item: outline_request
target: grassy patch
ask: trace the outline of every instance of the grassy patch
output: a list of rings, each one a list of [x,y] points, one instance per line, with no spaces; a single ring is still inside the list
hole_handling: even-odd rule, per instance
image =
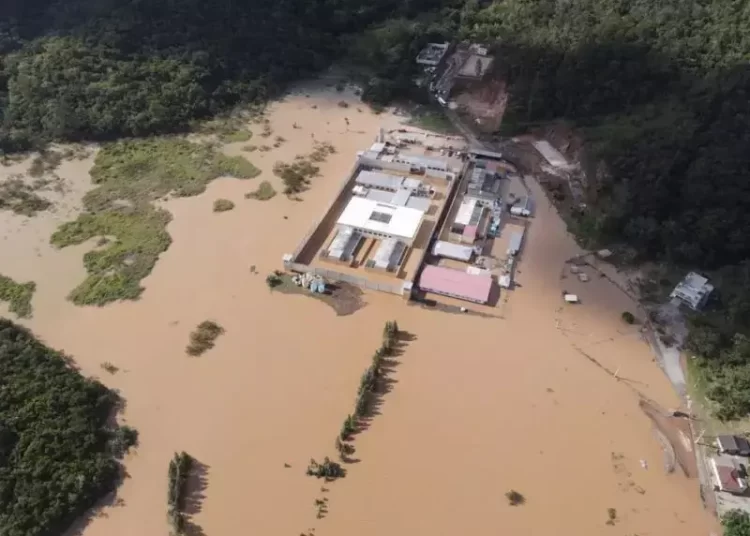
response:
[[[10,210],[17,214],[32,217],[38,212],[46,210],[52,206],[51,202],[41,197],[35,193],[33,187],[16,178],[12,178],[0,184],[0,210]]]
[[[708,436],[714,436],[724,433],[737,433],[742,434],[750,428],[750,418],[728,421],[724,421],[718,418],[716,414],[720,408],[718,404],[710,400],[707,396],[709,385],[708,371],[702,364],[702,358],[686,357],[686,388],[692,402],[691,411],[696,417],[696,426]]]
[[[229,211],[235,208],[235,204],[231,200],[225,199],[216,199],[213,204],[213,212],[222,212]]]
[[[244,142],[249,141],[252,137],[252,133],[247,127],[249,122],[258,120],[261,109],[248,109],[224,115],[207,120],[193,123],[193,130],[201,134],[214,136],[220,141],[225,143]]]
[[[445,114],[440,109],[425,109],[416,112],[409,121],[408,124],[422,129],[448,135],[458,134],[457,130]]]
[[[262,201],[266,201],[272,199],[277,193],[269,181],[262,181],[256,190],[252,192],[245,194],[245,198],[250,199],[254,199]]]
[[[91,175],[97,187],[84,196],[85,212],[74,221],[65,223],[52,236],[51,241],[57,248],[80,244],[92,238],[105,236],[116,237],[103,248],[85,253],[84,263],[88,273],[87,279],[70,293],[69,298],[78,305],[102,305],[117,300],[138,298],[143,290],[139,282],[151,272],[159,255],[169,247],[171,240],[165,228],[171,217],[166,211],[154,207],[152,202],[167,195],[192,196],[202,193],[210,181],[224,175],[246,178],[256,177],[259,171],[243,157],[229,157],[217,152],[210,146],[195,144],[179,138],[151,138],[149,139],[127,140],[105,145],[97,155]]]
[[[281,178],[284,185],[284,194],[289,195],[300,193],[308,189],[311,179],[319,174],[319,167],[314,164],[325,161],[329,155],[335,153],[335,149],[333,145],[329,143],[316,143],[312,152],[306,156],[297,156],[291,164],[282,162],[276,162],[273,169],[274,174]]]
[[[190,342],[185,351],[191,356],[200,356],[208,350],[214,347],[217,338],[224,333],[224,329],[219,325],[212,321],[207,320],[200,323],[190,335]]]
[[[227,133],[221,140],[229,143],[240,142],[244,142],[249,141],[252,137],[252,132],[245,130],[239,130]]]
[[[4,301],[10,303],[9,310],[20,317],[30,317],[32,313],[31,301],[37,285],[33,282],[19,283],[5,276],[0,275],[0,301]]]
[[[40,152],[37,156],[33,158],[29,168],[28,173],[31,177],[38,178],[57,169],[62,161],[64,156],[60,153],[55,151],[45,150]]]

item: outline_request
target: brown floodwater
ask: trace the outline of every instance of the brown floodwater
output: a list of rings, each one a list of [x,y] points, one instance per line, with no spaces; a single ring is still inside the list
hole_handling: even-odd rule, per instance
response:
[[[4,215],[0,273],[38,283],[34,318],[24,322],[49,344],[70,353],[85,373],[120,391],[128,404],[120,418],[140,431],[140,446],[125,459],[127,474],[117,497],[75,528],[86,536],[166,535],[166,478],[168,461],[175,451],[185,450],[199,460],[198,471],[191,481],[190,534],[292,536],[314,529],[316,535],[450,534],[659,535],[705,536],[717,528],[702,508],[696,481],[663,470],[663,454],[648,417],[639,408],[640,393],[667,408],[680,404],[635,327],[625,326],[619,316],[635,304],[603,278],[581,284],[563,269],[565,261],[580,251],[532,180],[539,208],[528,235],[517,279],[520,285],[503,305],[502,318],[479,318],[410,307],[397,297],[367,292],[365,307],[352,316],[339,317],[325,304],[305,297],[270,293],[264,279],[296,245],[320,214],[352,164],[354,153],[370,144],[381,126],[394,126],[403,118],[370,112],[352,96],[318,84],[303,88],[270,106],[268,114],[274,132],[288,141],[268,152],[247,155],[264,173],[252,181],[217,179],[202,196],[165,202],[174,217],[168,229],[174,241],[145,282],[143,299],[99,308],[76,308],[63,298],[83,278],[82,255],[90,245],[56,251],[45,245],[58,220],[73,215],[87,186],[90,160],[68,163],[58,173],[72,185],[67,210],[30,219]],[[390,376],[392,384],[369,428],[356,437],[354,459],[345,478],[327,485],[304,474],[309,459],[335,455],[334,440],[344,418],[353,408],[358,381],[380,339],[383,322],[394,318],[411,337]],[[337,150],[299,202],[280,195],[267,202],[243,199],[264,178],[281,188],[271,171],[274,162],[310,152],[314,140],[333,142]],[[213,319],[227,329],[214,349],[195,359],[184,353],[190,331],[202,320]],[[560,307],[563,287],[581,295],[581,306]],[[234,211],[212,213],[212,202],[219,197],[235,201]],[[510,507],[504,493],[512,489],[524,494],[525,505]],[[314,500],[328,497],[328,515],[318,520]],[[111,376],[100,368],[106,360],[121,369]],[[239,154],[245,142],[226,146],[228,154]],[[609,508],[617,510],[613,525],[607,525]],[[265,143],[257,134],[250,143]]]

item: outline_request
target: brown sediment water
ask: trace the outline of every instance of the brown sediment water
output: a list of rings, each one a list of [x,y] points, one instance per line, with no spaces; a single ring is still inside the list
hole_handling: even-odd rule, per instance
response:
[[[119,500],[77,527],[86,536],[166,535],[166,471],[172,453],[183,449],[200,461],[206,484],[190,504],[191,533],[217,536],[241,533],[292,536],[314,529],[321,536],[404,534],[545,534],[587,536],[603,534],[675,534],[705,536],[716,527],[701,507],[697,483],[678,472],[664,474],[661,448],[648,417],[638,408],[641,395],[667,408],[680,404],[635,327],[622,323],[621,311],[635,309],[629,299],[606,280],[593,277],[587,284],[560,275],[564,262],[580,251],[532,180],[538,211],[531,224],[516,279],[521,284],[503,305],[502,318],[447,314],[407,305],[398,297],[366,292],[366,306],[354,315],[340,317],[324,303],[306,297],[269,292],[264,279],[318,219],[351,166],[355,152],[370,144],[381,126],[396,125],[401,118],[388,114],[374,115],[352,95],[318,84],[295,91],[267,111],[274,134],[265,142],[258,134],[249,143],[271,145],[278,134],[288,141],[271,151],[246,154],[264,172],[255,182],[221,179],[211,184],[204,195],[165,202],[174,217],[168,228],[174,242],[145,281],[143,299],[97,308],[77,308],[63,298],[85,275],[81,262],[86,245],[57,251],[45,245],[57,222],[44,215],[28,220],[4,215],[0,273],[38,283],[34,317],[24,322],[49,344],[73,355],[82,371],[119,390],[128,403],[121,419],[140,430],[140,446],[126,458],[127,477],[118,492]],[[355,436],[356,459],[345,478],[327,485],[304,474],[309,459],[335,455],[334,440],[346,415],[352,411],[358,382],[380,340],[383,322],[392,318],[413,337],[391,374],[392,388],[367,430]],[[265,178],[281,189],[272,164],[310,152],[314,141],[331,141],[336,148],[300,203],[280,195],[265,203],[242,197]],[[213,319],[227,330],[213,349],[197,359],[184,354],[190,331],[202,320]],[[63,164],[59,173],[85,190],[88,161]],[[212,202],[219,197],[234,200],[236,209],[222,214],[212,213]],[[579,293],[582,305],[562,308],[562,288]],[[526,497],[524,506],[509,506],[504,494],[513,488]],[[317,520],[314,499],[328,496],[329,514]],[[121,369],[111,376],[99,367],[107,360]],[[244,142],[226,146],[228,154],[240,154]],[[614,526],[608,525],[608,507],[617,510]]]

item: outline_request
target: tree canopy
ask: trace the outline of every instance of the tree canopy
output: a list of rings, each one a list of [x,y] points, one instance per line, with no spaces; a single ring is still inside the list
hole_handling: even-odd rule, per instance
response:
[[[0,319],[0,525],[3,536],[57,536],[63,533],[70,523],[106,493],[113,489],[119,477],[119,465],[115,456],[122,453],[135,438],[132,429],[110,429],[106,423],[117,403],[117,396],[98,382],[85,378],[71,368],[63,355],[43,345],[30,332],[8,320]]]

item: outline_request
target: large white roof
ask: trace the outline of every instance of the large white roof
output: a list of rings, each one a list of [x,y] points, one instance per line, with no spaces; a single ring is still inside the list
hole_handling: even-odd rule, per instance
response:
[[[409,240],[413,239],[418,230],[425,211],[412,208],[392,205],[365,198],[355,196],[350,201],[337,221],[338,224],[357,228],[376,233],[380,233],[394,237],[399,237]]]
[[[470,221],[478,202],[475,198],[465,198],[460,205],[455,219],[455,223],[463,225],[469,225]]]

